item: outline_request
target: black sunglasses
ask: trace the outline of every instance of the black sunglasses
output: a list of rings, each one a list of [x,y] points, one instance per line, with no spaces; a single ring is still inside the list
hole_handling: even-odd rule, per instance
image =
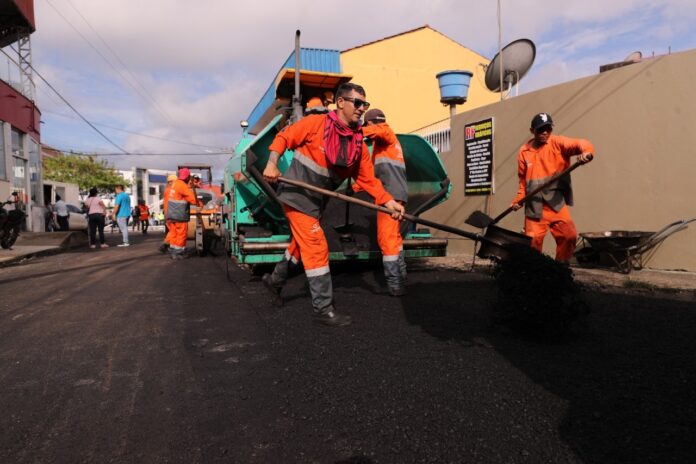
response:
[[[544,126],[537,128],[535,131],[536,134],[540,134],[545,132],[549,132],[550,134],[553,130],[553,127],[550,125],[544,125]]]
[[[345,100],[350,102],[354,105],[356,109],[362,107],[366,109],[370,108],[370,103],[364,100],[356,98],[342,97]]]

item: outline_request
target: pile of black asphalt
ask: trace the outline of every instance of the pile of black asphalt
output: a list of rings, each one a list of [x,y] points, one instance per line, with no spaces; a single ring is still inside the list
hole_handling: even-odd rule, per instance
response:
[[[353,326],[337,328],[313,325],[305,277],[294,278],[283,291],[284,306],[274,307],[259,278],[234,266],[226,279],[224,256],[172,261],[157,253],[155,236],[135,241],[129,249],[67,253],[0,270],[0,283],[6,296],[0,304],[1,415],[0,462],[105,462],[388,463],[689,462],[693,455],[696,408],[696,317],[694,292],[666,292],[637,288],[582,287],[581,292],[591,311],[582,328],[561,343],[540,343],[495,323],[492,311],[500,290],[491,272],[411,263],[407,297],[394,298],[387,295],[380,267],[333,267],[337,309],[353,316]]]

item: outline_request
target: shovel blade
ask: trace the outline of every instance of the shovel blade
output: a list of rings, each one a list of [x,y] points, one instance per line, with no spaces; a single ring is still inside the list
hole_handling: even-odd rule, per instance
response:
[[[464,222],[468,224],[478,228],[485,228],[489,226],[493,222],[493,218],[478,210],[472,213]]]

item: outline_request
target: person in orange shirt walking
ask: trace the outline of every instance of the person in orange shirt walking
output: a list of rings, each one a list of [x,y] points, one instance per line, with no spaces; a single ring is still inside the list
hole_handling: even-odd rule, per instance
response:
[[[194,205],[198,204],[195,194],[188,184],[190,177],[190,171],[186,168],[181,168],[178,173],[178,178],[172,184],[167,196],[166,213],[167,226],[169,231],[165,240],[170,245],[169,249],[172,259],[181,259],[185,257],[185,248],[188,230],[188,224],[190,216],[190,205]]]
[[[575,139],[559,135],[553,135],[553,120],[548,113],[539,113],[532,118],[530,130],[534,137],[521,147],[518,156],[518,169],[519,187],[518,192],[511,206],[515,209],[521,209],[520,200],[530,191],[542,184],[555,174],[570,166],[570,157],[577,156],[580,162],[590,162],[596,151],[591,142],[583,139]],[[532,238],[532,247],[541,253],[545,236],[549,229],[556,242],[556,261],[569,263],[575,249],[577,238],[577,231],[568,207],[573,205],[573,199],[570,175],[558,180],[527,201],[525,205],[525,234]]]
[[[146,205],[144,200],[140,200],[138,205],[139,213],[139,218],[141,225],[143,235],[148,233],[147,232],[149,225],[150,212],[148,206]]]
[[[270,147],[269,159],[263,173],[265,181],[276,183],[281,174],[277,166],[278,158],[288,149],[294,150],[293,161],[283,176],[302,181],[330,190],[338,188],[346,178],[351,177],[380,204],[394,211],[392,215],[393,219],[401,219],[404,209],[384,188],[374,174],[374,169],[367,147],[364,143],[360,118],[369,107],[363,87],[352,83],[339,85],[336,95],[336,110],[322,115],[310,115],[287,127],[277,135]],[[338,313],[334,306],[328,244],[319,220],[324,202],[321,195],[282,183],[278,190],[278,198],[283,204],[286,216],[292,235],[291,243],[285,254],[272,273],[263,276],[263,284],[278,298],[291,270],[289,265],[302,261],[309,284],[315,322],[332,326],[342,326],[350,324],[353,320],[349,316]]]
[[[408,188],[406,176],[406,168],[402,148],[394,132],[387,123],[385,114],[380,109],[369,109],[364,116],[363,136],[373,141],[372,157],[374,166],[375,175],[397,202],[405,207],[408,200]],[[378,244],[382,252],[384,273],[390,294],[397,297],[405,295],[406,266],[403,248],[403,240],[400,229],[400,222],[385,214],[377,213],[377,234]]]

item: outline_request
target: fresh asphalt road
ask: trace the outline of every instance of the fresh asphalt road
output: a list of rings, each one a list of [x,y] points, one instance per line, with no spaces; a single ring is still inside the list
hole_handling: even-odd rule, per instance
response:
[[[155,250],[162,235],[135,236],[131,248],[78,250],[0,269],[0,462],[253,463],[465,463],[690,462],[696,441],[696,307],[693,293],[656,293],[646,289],[586,288],[583,294],[593,309],[585,330],[568,343],[550,346],[521,339],[490,325],[489,306],[495,295],[495,282],[487,274],[422,264],[411,266],[407,298],[397,299],[385,295],[379,269],[336,269],[334,281],[337,306],[354,317],[354,325],[342,329],[312,325],[305,279],[299,276],[287,286],[283,308],[273,308],[258,278],[235,266],[226,279],[223,256],[171,261]]]

